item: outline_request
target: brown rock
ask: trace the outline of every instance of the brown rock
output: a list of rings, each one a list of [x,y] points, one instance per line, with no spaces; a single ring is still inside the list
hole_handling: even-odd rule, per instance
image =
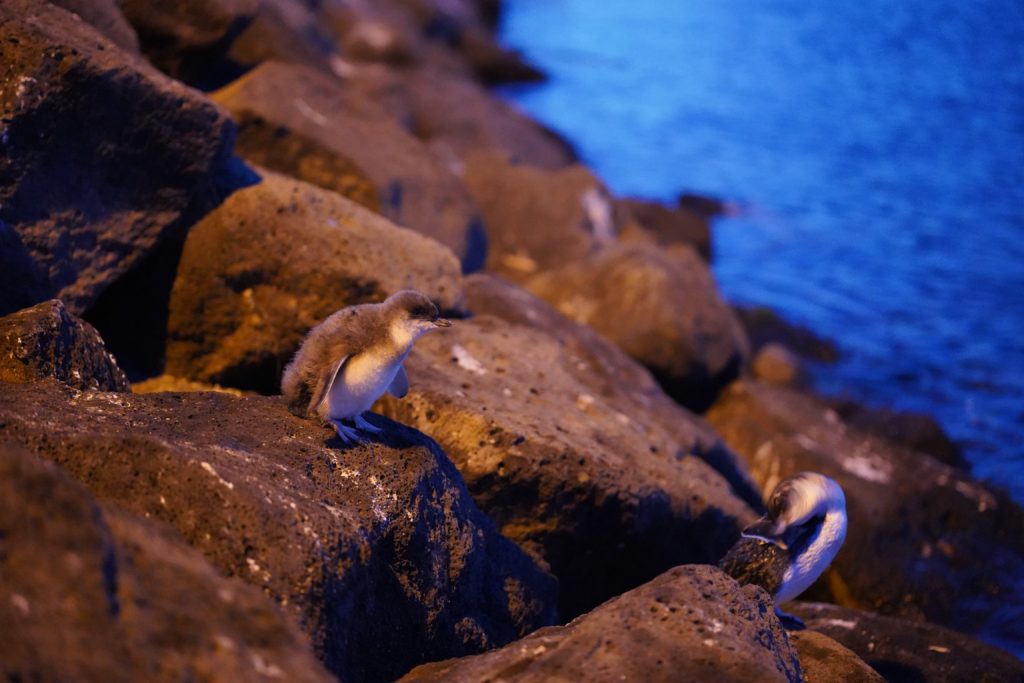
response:
[[[502,533],[545,560],[561,583],[563,615],[574,616],[683,562],[715,562],[734,540],[739,528],[755,514],[706,459],[727,471],[729,455],[702,421],[679,409],[668,424],[657,418],[669,412],[662,403],[653,414],[631,400],[645,393],[618,388],[615,367],[596,365],[594,352],[582,345],[564,342],[541,331],[483,314],[421,339],[406,362],[411,388],[405,399],[382,398],[380,410],[433,436],[453,458],[478,504],[497,522]],[[744,478],[735,468],[731,481]],[[649,396],[646,405],[660,403]]]
[[[763,490],[771,490],[779,479],[804,469],[819,472],[836,480],[845,490],[849,520],[846,542],[830,569],[806,596],[917,620],[924,619],[1005,642],[1024,642],[1024,625],[1016,617],[1024,605],[1024,512],[1006,495],[920,453],[897,446],[845,424],[835,412],[813,398],[788,388],[744,381],[730,387],[706,416],[727,442],[745,458]]]
[[[225,58],[226,62],[243,72],[264,62],[275,61],[301,64],[343,77],[347,68],[339,53],[336,43],[324,26],[315,8],[316,3],[309,3],[302,0],[260,0],[259,9],[253,20],[230,45]],[[210,86],[219,87],[226,84],[229,79]]]
[[[261,0],[181,0],[171,3],[154,0],[118,0],[124,14],[137,32],[144,52],[151,62],[164,72],[180,80],[199,85],[210,76],[208,72],[215,63],[222,69],[223,51],[250,23],[260,9]]]
[[[482,211],[488,239],[487,269],[521,283],[537,273],[582,259],[602,244],[613,242],[618,232],[609,193],[589,169],[578,165],[557,172],[515,163],[501,152],[478,152],[467,157],[462,180]]]
[[[546,80],[546,74],[528,61],[520,52],[505,48],[497,42],[490,31],[479,27],[468,27],[460,30],[456,41],[460,53],[482,82],[489,85],[530,82],[534,83]]]
[[[419,67],[400,72],[371,65],[352,69],[348,77],[351,86],[380,104],[397,120],[407,125],[414,135],[431,143],[432,147],[456,169],[470,153],[479,150],[505,151],[515,161],[550,170],[563,168],[575,162],[577,157],[570,144],[556,133],[524,115],[511,105],[496,98],[468,75],[443,63],[437,64],[431,59]]]
[[[306,639],[258,589],[237,579],[226,578],[170,529],[96,503],[82,485],[72,481],[59,469],[10,442],[0,440],[0,537],[4,538],[0,564],[0,676],[5,680],[45,681],[58,680],[103,681],[259,680],[267,676],[292,681],[327,683],[333,679],[316,660]]]
[[[231,112],[239,126],[238,150],[249,161],[339,192],[402,225],[426,234],[452,249],[468,270],[482,267],[484,244],[475,204],[458,179],[420,142],[394,122],[375,103],[365,100],[337,79],[306,67],[267,62],[213,96],[216,101]]]
[[[706,265],[691,248],[680,245],[667,249],[639,244],[609,246],[588,259],[570,263],[559,269],[540,273],[527,283],[528,288],[572,319],[591,326],[649,369],[671,396],[689,408],[699,412],[707,408],[720,388],[736,378],[749,352],[745,334],[730,309],[719,296],[713,278]]]
[[[432,298],[443,310],[457,307],[462,296],[459,264],[450,251],[420,234],[399,227],[334,193],[264,171],[261,183],[236,192],[192,228],[186,242],[171,297],[166,371],[180,377],[272,393],[277,390],[281,370],[308,330],[332,312],[347,305],[381,300],[398,289],[418,289]]]
[[[777,343],[801,357],[824,363],[833,363],[839,359],[839,350],[832,341],[822,338],[809,329],[784,320],[774,310],[763,307],[751,307],[735,306],[734,311],[744,325],[755,352],[768,344]]]
[[[800,385],[806,383],[806,374],[798,357],[782,345],[773,342],[765,345],[757,353],[752,364],[752,370],[755,378],[772,384],[791,385]]]
[[[796,650],[806,683],[884,683],[885,679],[854,653],[831,638],[813,630],[787,632],[791,646]]]
[[[703,566],[679,566],[646,584],[604,604],[567,625],[543,629],[503,648],[481,655],[419,666],[400,680],[406,683],[507,681],[518,683],[557,681],[604,682],[628,680],[654,683],[673,681],[718,681],[736,683],[803,680],[799,661],[771,607],[767,594],[755,587],[741,587],[715,568]]]
[[[6,0],[0,7],[0,192],[0,219],[18,234],[17,244],[6,238],[0,261],[24,269],[26,256],[32,259],[31,277],[43,279],[46,299],[58,295],[72,312],[81,314],[110,283],[136,266],[148,252],[183,225],[183,214],[207,193],[212,178],[230,154],[233,132],[230,121],[217,107],[197,93],[165,77],[136,56],[119,49],[75,15],[47,3],[30,0]],[[24,305],[26,296],[3,291],[0,313],[12,312],[11,298]]]
[[[394,65],[405,65],[419,61],[420,53],[422,49],[418,35],[385,21],[366,18],[352,21],[344,30],[341,40],[344,50],[345,56],[358,61],[377,62]]]
[[[628,217],[635,221],[653,236],[658,243],[666,246],[674,244],[687,244],[694,248],[706,262],[711,260],[711,237],[709,220],[705,215],[683,207],[673,208],[653,201],[631,198],[615,200],[616,209],[626,213]]]
[[[138,38],[134,30],[125,18],[121,11],[118,0],[49,0],[50,2],[76,14],[91,25],[112,42],[124,50],[137,54],[140,50]]]
[[[959,633],[929,623],[916,623],[838,606],[818,603],[794,603],[795,612],[806,621],[808,628],[829,636],[854,652],[891,683],[912,683],[920,681],[943,681],[969,683],[998,683],[1024,680],[1024,663],[1006,652]],[[806,661],[801,650],[801,664]]]
[[[297,0],[188,0],[184,2],[167,3],[156,0],[124,0],[125,14],[138,31],[144,52],[162,70],[180,80],[209,91],[234,80],[260,63],[274,60],[302,64],[336,74],[343,64],[333,39],[310,4]]]
[[[73,391],[51,382],[46,385],[5,385],[0,393],[0,419],[6,436],[65,469],[104,504],[169,524],[221,571],[261,587],[305,631],[327,668],[344,680],[390,680],[422,661],[475,653],[504,643],[553,621],[554,582],[509,541],[475,508],[455,468],[433,442],[416,432],[380,418],[372,418],[386,432],[378,440],[341,450],[331,430],[291,415],[279,399],[208,393],[132,395]]]
[[[474,274],[464,280],[467,307],[473,313],[493,316],[515,325],[531,328],[557,340],[566,355],[583,359],[584,366],[576,366],[576,377],[590,388],[594,395],[616,403],[622,413],[657,431],[666,431],[680,442],[689,442],[696,436],[698,446],[689,452],[704,460],[729,482],[735,494],[757,511],[763,506],[761,491],[749,474],[742,459],[722,444],[717,434],[702,420],[671,399],[644,367],[590,327],[571,320],[526,290],[492,275]]]
[[[930,416],[918,413],[881,408],[872,408],[853,401],[839,399],[826,401],[847,424],[898,444],[926,454],[946,464],[966,471],[970,469],[970,464],[963,455],[961,448],[948,436],[936,420]]]
[[[115,360],[106,350],[98,332],[92,326],[69,313],[59,300],[52,300],[0,318],[0,381],[16,383],[34,382],[44,378],[53,378],[79,389],[95,389],[117,392],[131,391],[127,379]]]

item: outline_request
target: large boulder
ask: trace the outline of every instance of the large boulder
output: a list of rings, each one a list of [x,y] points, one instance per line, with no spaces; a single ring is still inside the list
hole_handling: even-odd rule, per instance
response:
[[[154,65],[175,78],[189,82],[196,80],[196,74],[206,72],[227,47],[249,25],[259,10],[262,0],[186,0],[170,3],[153,0],[118,0],[123,12],[138,34],[143,50]]]
[[[794,603],[794,610],[806,623],[810,633],[818,632],[828,636],[856,653],[890,683],[918,683],[922,681],[947,681],[953,683],[1001,683],[1011,681],[1024,681],[1024,662],[1008,653],[960,633],[928,623],[917,623],[823,603]]]
[[[454,459],[477,503],[496,521],[503,533],[544,560],[561,582],[561,603],[565,617],[574,616],[683,562],[716,562],[736,538],[739,528],[752,519],[760,500],[743,499],[744,475],[728,460],[731,456],[704,422],[653,393],[650,378],[607,345],[602,349],[564,329],[561,338],[536,328],[480,313],[419,341],[406,362],[411,387],[405,399],[383,398],[378,406],[384,412],[433,436]],[[639,376],[639,387],[630,386],[630,379]]]
[[[721,442],[720,438],[706,423],[671,399],[644,367],[590,327],[571,320],[528,291],[498,277],[486,274],[474,274],[464,279],[467,309],[473,313],[494,316],[514,325],[531,328],[558,341],[566,354],[583,359],[583,365],[576,365],[576,376],[591,388],[595,394],[620,404],[620,410],[652,428],[668,431],[684,443],[696,436],[699,446],[690,450],[691,454],[703,459],[728,481],[734,492],[755,510],[762,507],[762,496],[759,488],[750,476],[744,461]]]
[[[810,630],[788,631],[789,640],[798,655],[806,683],[886,683],[884,679],[863,660],[850,650],[822,633]]]
[[[708,407],[720,389],[738,376],[749,354],[749,343],[743,330],[730,308],[719,296],[714,280],[707,266],[691,247],[682,244],[667,248],[641,244],[611,245],[585,259],[567,263],[560,268],[539,273],[527,282],[527,287],[571,318],[594,328],[652,371],[669,394],[688,408],[700,412]]]
[[[724,683],[746,683],[753,681],[798,683],[803,680],[799,660],[774,612],[767,594],[757,587],[741,587],[717,569],[705,566],[684,566],[673,569],[642,586],[613,599],[567,625],[543,629],[503,648],[481,655],[419,666],[400,680],[404,683],[500,681],[523,683],[554,681],[602,682],[643,681],[652,683],[675,681],[720,681]]]
[[[475,152],[467,157],[462,177],[466,186],[479,206],[484,219],[488,239],[487,270],[521,283],[537,273],[582,259],[602,245],[614,242],[618,231],[608,191],[590,170],[579,164],[555,172],[516,163],[505,152]]]
[[[140,58],[117,47],[76,15],[38,0],[5,0],[0,7],[0,219],[18,235],[1,239],[0,264],[5,270],[10,262],[43,298],[59,297],[76,314],[82,313],[110,283],[137,265],[158,243],[185,226],[185,212],[206,201],[211,181],[230,154],[234,129],[224,112],[201,95],[159,73]],[[23,293],[4,291],[0,293],[0,315],[29,303]]]
[[[839,350],[834,342],[820,336],[812,330],[784,319],[771,308],[735,306],[733,310],[742,323],[749,337],[753,351],[756,352],[770,344],[778,344],[803,358],[822,363],[833,363],[839,359]]]
[[[901,447],[844,423],[837,413],[818,400],[791,389],[744,380],[727,389],[706,416],[729,445],[745,457],[753,474],[766,492],[782,478],[807,469],[834,478],[845,491],[850,525],[845,542],[831,569],[808,595],[815,598],[913,619],[925,619],[994,640],[1024,643],[1024,622],[1019,618],[1024,602],[1024,512],[1008,495],[924,454]]]
[[[121,48],[129,52],[139,53],[139,42],[136,33],[122,13],[118,0],[49,0],[50,2],[76,14]]]
[[[709,219],[701,213],[684,207],[672,207],[653,201],[636,198],[618,199],[615,203],[616,210],[624,214],[620,220],[634,222],[657,243],[668,246],[674,244],[687,244],[693,247],[705,261],[711,261],[711,235]]]
[[[265,171],[261,182],[236,192],[192,228],[185,244],[171,296],[167,351],[167,372],[180,377],[273,393],[277,388],[282,369],[310,328],[338,309],[348,305],[382,300],[395,291],[412,288],[424,292],[443,309],[455,309],[462,298],[460,268],[456,257],[442,245],[411,230],[404,229],[334,193]]]
[[[550,170],[563,168],[577,161],[577,156],[569,143],[554,132],[531,119],[510,104],[495,97],[471,77],[454,68],[427,63],[418,67],[398,72],[373,65],[353,67],[346,76],[352,86],[379,103],[396,119],[405,123],[416,136],[431,143],[432,147],[458,171],[464,158],[474,151],[487,150],[503,151],[517,161]]]
[[[0,318],[0,381],[16,383],[34,382],[44,378],[53,378],[79,389],[95,389],[117,392],[131,391],[128,381],[114,358],[108,353],[98,332],[90,325],[69,313],[60,300],[52,300]]]
[[[191,0],[169,3],[158,0],[121,0],[124,12],[139,34],[142,49],[158,68],[184,82],[208,90],[217,88],[237,78],[253,67],[265,61],[275,60],[299,63],[331,72],[337,69],[340,59],[330,33],[324,29],[314,8],[301,0]]]
[[[5,435],[64,468],[104,504],[169,524],[221,571],[254,584],[276,600],[309,637],[319,658],[342,680],[391,680],[420,662],[479,652],[508,642],[554,620],[554,581],[497,530],[472,502],[457,471],[436,445],[419,433],[379,418],[374,421],[385,430],[383,437],[350,449],[339,449],[333,431],[291,415],[280,399],[209,393],[131,395],[75,391],[52,382],[45,385],[5,385],[0,393],[0,418]]]
[[[970,464],[959,445],[951,439],[934,417],[925,414],[908,411],[899,411],[889,408],[876,408],[846,399],[828,399],[827,403],[849,425],[911,449],[925,453],[941,462],[966,471],[970,470]]]
[[[267,62],[213,95],[214,100],[231,112],[239,128],[237,148],[241,155],[251,162],[340,193],[388,217],[396,223],[432,237],[453,250],[468,271],[481,268],[485,245],[475,205],[460,181],[423,144],[395,122],[372,101],[368,101],[338,79],[301,65]]]
[[[271,677],[291,681],[325,683],[334,680],[315,658],[308,642],[261,590],[238,579],[227,578],[169,528],[97,503],[86,489],[57,468],[7,440],[0,441],[0,586],[0,677],[9,681],[106,681],[259,680]]]

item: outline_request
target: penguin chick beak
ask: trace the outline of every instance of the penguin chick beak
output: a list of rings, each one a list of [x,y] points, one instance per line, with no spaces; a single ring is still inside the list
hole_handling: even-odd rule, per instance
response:
[[[784,522],[771,519],[767,517],[762,517],[745,528],[742,532],[742,536],[756,539],[779,546],[783,549],[788,549],[788,544],[783,537],[786,530],[786,526]]]
[[[451,327],[452,324],[450,320],[439,318],[435,320],[434,319],[433,324],[438,327]]]

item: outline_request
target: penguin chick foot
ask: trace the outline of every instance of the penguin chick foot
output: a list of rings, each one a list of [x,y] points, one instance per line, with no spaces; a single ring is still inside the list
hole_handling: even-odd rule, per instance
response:
[[[357,444],[362,440],[355,428],[346,425],[339,419],[333,419],[329,421],[335,428],[339,437],[345,445],[353,445]]]
[[[365,432],[376,435],[376,434],[380,434],[384,431],[382,429],[370,423],[360,414],[355,416],[353,419],[355,426],[359,429]]]
[[[805,630],[806,626],[802,619],[794,615],[784,612],[777,608],[774,611],[785,629],[791,631]]]

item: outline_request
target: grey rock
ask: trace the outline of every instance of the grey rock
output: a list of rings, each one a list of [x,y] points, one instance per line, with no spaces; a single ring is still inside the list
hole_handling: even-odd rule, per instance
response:
[[[70,313],[59,300],[52,300],[0,318],[0,381],[23,383],[33,382],[45,378],[54,378],[75,388],[122,392],[130,391],[130,385],[115,359],[108,353],[98,332],[90,325]]]
[[[650,582],[604,604],[567,625],[543,629],[501,649],[481,655],[419,666],[400,680],[404,683],[508,681],[518,683],[557,681],[601,682],[636,681],[658,682],[679,681],[719,681],[734,683],[786,681],[796,683],[803,680],[799,660],[771,607],[767,594],[755,587],[742,588],[718,570],[707,566],[678,566]]]
[[[457,308],[462,297],[460,267],[454,255],[442,245],[415,232],[400,227],[337,194],[268,172],[263,172],[263,181],[236,192],[192,228],[185,244],[171,296],[167,351],[167,372],[194,380],[275,393],[284,367],[309,329],[338,309],[350,304],[380,301],[399,289],[418,289],[445,310]]]
[[[136,266],[161,242],[185,229],[185,213],[207,204],[210,184],[230,154],[234,128],[224,112],[200,94],[160,74],[139,57],[118,48],[80,18],[56,6],[34,0],[5,0],[0,7],[0,218],[18,237],[1,239],[0,265],[25,269],[27,256],[31,261],[31,287],[45,291],[44,298],[59,297],[73,313],[82,314],[106,287]],[[36,303],[23,294],[4,292],[1,313],[11,312],[14,306]]]
[[[291,415],[279,399],[210,393],[127,395],[73,390],[51,382],[33,385],[5,384],[0,392],[0,420],[6,437],[62,467],[104,505],[168,524],[222,572],[253,584],[273,598],[306,634],[326,667],[343,680],[392,680],[420,662],[478,652],[502,645],[554,620],[555,582],[497,530],[472,502],[457,471],[437,445],[415,431],[375,417],[385,432],[380,439],[341,451],[332,430]]]

